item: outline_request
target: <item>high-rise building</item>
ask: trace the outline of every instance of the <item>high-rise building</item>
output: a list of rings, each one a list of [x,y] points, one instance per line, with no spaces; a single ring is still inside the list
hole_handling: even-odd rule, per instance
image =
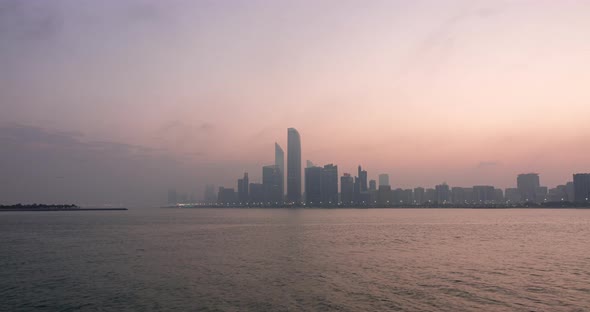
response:
[[[466,188],[462,187],[452,187],[451,190],[451,202],[454,204],[464,204],[468,202]]]
[[[575,202],[574,185],[574,183],[572,182],[567,182],[566,185],[566,190],[568,201],[573,202]]]
[[[302,184],[301,173],[301,143],[300,136],[297,130],[293,128],[289,128],[288,131],[287,172],[287,198],[288,202],[301,203],[301,188]]]
[[[426,200],[425,199],[425,189],[422,187],[416,187],[418,188],[414,188],[414,203],[419,205],[423,204]]]
[[[590,202],[590,173],[579,173],[573,175],[574,197],[574,201],[578,203],[586,203]]]
[[[280,185],[281,193],[284,197],[285,188],[284,190],[285,177],[284,156],[284,152],[280,145],[279,144],[275,142],[275,164],[279,169],[281,177],[281,183]]]
[[[340,180],[341,194],[341,196],[340,201],[345,204],[348,205],[352,204],[354,200],[354,181],[352,176],[348,173],[344,173]]]
[[[496,188],[494,190],[495,193],[494,200],[497,203],[504,203],[505,201],[505,199],[504,194],[502,189]]]
[[[493,186],[484,186],[478,185],[480,186],[473,186],[473,198],[475,203],[478,204],[486,204],[491,203],[495,201],[495,190]]]
[[[358,167],[358,175],[360,182],[359,189],[361,193],[369,191],[368,190],[368,178],[367,171],[362,169],[360,165]]]
[[[393,201],[391,187],[388,185],[380,185],[377,192],[377,198],[378,206],[382,207],[386,207],[392,205],[392,199]]]
[[[436,190],[431,188],[427,188],[425,191],[425,197],[424,195],[425,202],[432,203],[436,201],[437,201],[437,194]]]
[[[243,204],[247,204],[249,200],[249,182],[248,173],[246,172],[243,177],[242,179],[238,179],[238,198],[239,202]]]
[[[322,196],[321,191],[322,183],[321,179],[322,175],[322,167],[309,167],[305,169],[305,185],[306,205],[310,207],[317,207],[322,205]]]
[[[262,183],[250,183],[249,187],[250,193],[250,204],[253,205],[259,205],[265,201],[264,198],[264,187]]]
[[[387,174],[379,174],[378,178],[379,182],[379,186],[384,185],[390,186],[389,175]]]
[[[538,203],[542,203],[547,201],[548,188],[543,186],[540,186],[535,189],[535,202]]]
[[[206,203],[213,203],[217,201],[217,196],[215,192],[215,186],[211,184],[207,184],[205,187],[204,193],[204,197],[203,198]]]
[[[520,194],[520,198],[521,202],[529,202],[536,201],[536,191],[539,186],[540,188],[540,182],[539,175],[535,173],[529,173],[527,174],[519,174],[517,178],[517,187]]]
[[[369,183],[369,191],[376,191],[377,189],[377,184],[376,180],[370,180]]]
[[[553,202],[558,202],[567,201],[569,200],[567,196],[566,185],[559,185],[554,188],[548,190],[548,194],[547,195],[548,201]]]
[[[237,198],[234,188],[228,188],[220,187],[218,193],[218,203],[227,205],[232,204],[236,204]]]
[[[329,206],[338,204],[338,167],[332,164],[328,164],[323,167],[321,173],[321,200],[324,206]]]
[[[281,179],[280,170],[277,166],[273,165],[265,166],[263,168],[262,182],[264,190],[264,202],[268,204],[275,205],[282,204],[283,196],[280,188],[281,184]]]
[[[521,197],[520,192],[518,188],[506,188],[505,191],[505,199],[507,203],[513,203],[511,204],[518,203],[521,201]]]
[[[449,186],[445,183],[438,185],[435,186],[435,197],[436,195],[435,201],[439,203],[449,203],[450,201],[450,190]]]

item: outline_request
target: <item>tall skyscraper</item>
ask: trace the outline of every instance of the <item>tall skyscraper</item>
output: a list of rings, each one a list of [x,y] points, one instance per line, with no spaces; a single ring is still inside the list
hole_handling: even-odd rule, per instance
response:
[[[275,164],[279,169],[281,176],[281,186],[280,184],[281,193],[284,197],[285,190],[284,188],[285,178],[284,155],[285,154],[283,150],[278,143],[275,142]]]
[[[301,188],[302,184],[301,173],[301,143],[300,136],[297,130],[293,128],[288,128],[287,174],[287,198],[288,202],[301,203]]]
[[[246,172],[243,177],[242,179],[238,179],[238,198],[239,202],[243,204],[247,204],[249,200],[249,182],[248,173]]]
[[[414,188],[414,200],[415,204],[422,204],[426,201],[425,198],[425,189],[422,187],[416,187],[418,188]]]
[[[530,173],[526,174],[519,174],[517,178],[517,187],[519,191],[521,198],[521,202],[527,202],[531,201],[531,202],[536,200],[536,191],[540,186],[540,182],[539,175],[535,173]]]
[[[324,206],[334,205],[338,203],[338,166],[331,164],[323,166],[321,174],[321,199]]]
[[[322,185],[321,181],[322,173],[322,167],[309,167],[305,169],[305,187],[306,205],[312,207],[319,207],[321,204],[321,189]]]
[[[588,173],[573,174],[574,197],[574,201],[580,203],[586,203],[590,202],[590,174]]]
[[[450,193],[451,195],[449,186],[445,183],[443,183],[443,184],[435,186],[435,201],[439,203],[439,204],[446,203],[450,202]]]
[[[264,201],[267,205],[269,203],[272,205],[282,204],[283,200],[283,196],[280,189],[281,181],[280,169],[276,165],[263,166],[263,173],[262,182],[264,193]]]
[[[345,204],[348,205],[352,204],[352,203],[354,199],[354,180],[352,176],[348,173],[344,173],[340,180],[341,193],[341,197],[340,201]]]
[[[359,190],[362,194],[362,192],[367,192],[368,190],[368,180],[367,171],[362,169],[360,165],[358,167],[358,176],[360,181]]]
[[[379,174],[378,178],[379,180],[379,186],[383,185],[388,186],[390,185],[389,176],[388,174]]]

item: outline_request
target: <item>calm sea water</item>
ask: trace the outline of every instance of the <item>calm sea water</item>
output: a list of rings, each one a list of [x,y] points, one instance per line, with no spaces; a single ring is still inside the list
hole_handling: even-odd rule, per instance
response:
[[[483,210],[455,209],[296,210],[198,209],[135,209],[125,212],[9,212],[0,214],[0,311],[166,311],[332,311],[590,311],[590,210]]]

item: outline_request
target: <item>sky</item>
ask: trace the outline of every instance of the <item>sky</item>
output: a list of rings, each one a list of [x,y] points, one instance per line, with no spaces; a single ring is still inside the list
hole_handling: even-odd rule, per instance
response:
[[[332,163],[339,165],[339,173],[355,173],[359,163],[368,170],[370,180],[388,172],[393,187],[432,186],[446,181],[450,186],[494,185],[502,188],[515,186],[517,173],[538,172],[542,183],[550,187],[570,181],[573,172],[590,172],[590,61],[590,1],[497,0],[329,1],[204,1],[60,0],[46,1],[0,0],[0,203],[29,202],[73,202],[90,205],[163,203],[169,188],[201,197],[205,184],[233,187],[245,170],[253,181],[261,181],[261,166],[273,163],[275,141],[287,150],[287,127],[299,129],[302,142],[302,158],[321,165]]]

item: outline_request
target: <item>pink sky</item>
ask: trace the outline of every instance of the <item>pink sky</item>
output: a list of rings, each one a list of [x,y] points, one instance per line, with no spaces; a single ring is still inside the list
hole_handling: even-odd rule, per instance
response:
[[[394,187],[430,186],[445,181],[452,185],[492,184],[503,187],[513,186],[518,172],[540,172],[542,184],[552,186],[570,181],[572,172],[590,172],[590,87],[590,1],[479,1],[165,1],[69,1],[33,2],[9,1],[0,10],[0,123],[34,126],[84,134],[84,140],[108,141],[160,149],[169,157],[194,170],[185,189],[199,189],[206,183],[232,185],[245,169],[255,179],[259,179],[262,165],[273,163],[273,145],[276,140],[286,150],[286,129],[293,126],[301,132],[303,157],[317,164],[336,163],[342,172],[354,172],[358,163],[368,168],[370,178],[389,172]]]

